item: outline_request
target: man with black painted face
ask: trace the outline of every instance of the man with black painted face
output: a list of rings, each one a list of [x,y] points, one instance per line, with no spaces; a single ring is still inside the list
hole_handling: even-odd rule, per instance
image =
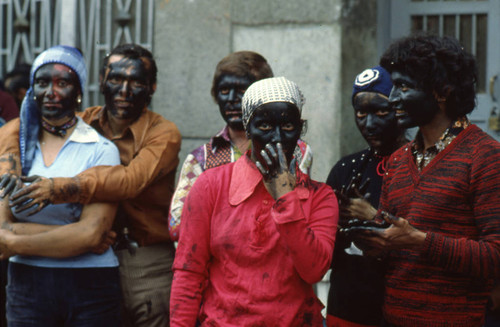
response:
[[[180,173],[176,190],[172,199],[169,221],[169,230],[172,239],[177,240],[179,236],[179,230],[182,212],[187,195],[192,186],[201,173],[205,170],[235,161],[249,148],[250,142],[243,130],[241,101],[246,90],[253,82],[273,76],[271,68],[265,58],[257,53],[249,51],[240,51],[229,54],[218,63],[213,78],[211,92],[214,101],[218,104],[220,113],[227,125],[207,143],[199,147],[190,153],[185,160]],[[312,162],[312,153],[309,147],[305,142],[298,140],[296,153],[300,169],[308,173]]]
[[[354,324],[358,326],[379,326],[382,319],[382,309],[386,263],[378,256],[371,256],[369,252],[360,250],[360,240],[353,235],[349,235],[343,232],[352,223],[361,223],[357,220],[371,221],[376,216],[387,159],[394,151],[407,142],[404,129],[398,127],[395,110],[390,107],[388,98],[392,88],[391,75],[383,68],[379,66],[362,71],[356,78],[353,84],[352,101],[356,124],[360,132],[368,144],[369,148],[349,155],[338,161],[331,170],[326,183],[333,188],[339,201],[340,215],[339,224],[341,228],[338,232],[333,256],[328,301],[327,326],[340,326]]]
[[[54,178],[50,179],[34,176],[27,178],[34,183],[11,194],[11,203],[18,211],[29,210],[33,213],[41,210],[48,203],[111,201],[120,201],[114,228],[118,235],[115,251],[120,263],[121,286],[124,298],[124,326],[167,326],[169,319],[169,298],[172,275],[171,269],[175,250],[168,232],[167,216],[173,188],[181,141],[181,136],[175,124],[152,112],[147,107],[156,88],[157,67],[154,58],[148,50],[133,44],[125,44],[117,47],[104,59],[100,87],[105,99],[105,105],[88,108],[81,114],[82,118],[117,146],[120,152],[121,165],[104,167],[97,167],[87,170],[72,178]]]
[[[381,65],[391,72],[393,86],[389,100],[396,113],[399,125],[405,127],[418,126],[419,130],[414,140],[396,151],[390,158],[384,179],[378,219],[382,219],[391,226],[380,231],[366,231],[364,238],[374,248],[389,252],[389,266],[386,276],[384,311],[385,326],[482,326],[484,322],[485,308],[494,279],[500,276],[500,165],[500,144],[469,121],[466,115],[475,108],[476,62],[454,38],[418,35],[404,38],[393,43],[381,58]]]
[[[174,266],[174,279],[171,302],[171,325],[176,326],[194,326],[197,320],[204,326],[322,326],[321,303],[314,293],[312,285],[320,280],[330,265],[338,216],[338,208],[334,193],[327,185],[311,180],[308,175],[296,168],[294,152],[303,127],[301,112],[304,99],[296,84],[282,77],[259,80],[251,85],[244,94],[242,121],[253,148],[236,161],[205,171],[197,180],[187,198],[178,248]]]

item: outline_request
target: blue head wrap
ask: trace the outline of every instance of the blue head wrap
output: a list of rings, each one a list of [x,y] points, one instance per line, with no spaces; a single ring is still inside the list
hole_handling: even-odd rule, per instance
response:
[[[57,45],[46,50],[39,55],[33,62],[30,74],[30,87],[27,92],[21,106],[20,115],[20,133],[19,137],[22,172],[23,175],[27,175],[31,167],[34,156],[39,131],[40,121],[40,117],[37,104],[34,99],[33,87],[35,74],[40,67],[47,64],[56,63],[65,65],[72,69],[77,75],[79,79],[81,92],[83,93],[87,77],[85,61],[81,53],[75,48],[69,46]]]
[[[380,66],[375,67],[370,69],[366,69],[357,76],[353,84],[352,101],[356,94],[362,92],[373,92],[382,94],[388,97],[390,94],[393,85],[391,78],[390,73]]]

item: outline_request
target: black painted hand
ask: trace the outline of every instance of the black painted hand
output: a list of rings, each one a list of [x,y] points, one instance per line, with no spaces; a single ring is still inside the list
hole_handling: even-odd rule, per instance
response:
[[[12,193],[15,189],[19,179],[19,176],[18,176],[14,174],[10,174],[6,173],[8,174],[3,174],[0,178],[0,189],[2,190],[0,193],[0,198],[4,198],[8,195]]]
[[[21,177],[22,182],[27,182],[32,184],[21,187],[15,190],[11,196],[9,205],[14,208],[15,213],[22,212],[28,210],[27,214],[32,215],[40,211],[52,202],[51,196],[54,194],[52,179],[43,177],[36,175],[26,177]]]
[[[289,169],[289,166],[280,143],[276,143],[276,145],[271,144],[267,144],[261,152],[261,155],[265,162],[256,161],[256,165],[264,178],[264,183],[268,191],[274,199],[278,199],[285,194],[291,191],[295,188],[296,180],[294,172],[295,168],[295,163],[293,159]]]

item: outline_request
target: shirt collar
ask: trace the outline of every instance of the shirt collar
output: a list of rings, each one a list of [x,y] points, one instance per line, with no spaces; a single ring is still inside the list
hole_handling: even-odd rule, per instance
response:
[[[120,139],[127,135],[128,130],[132,133],[134,140],[138,140],[140,135],[145,132],[145,130],[147,127],[147,121],[148,119],[146,113],[149,108],[145,107],[138,118],[124,130],[122,135],[114,137],[113,136],[106,113],[106,108],[104,105],[97,113],[92,115],[91,121],[98,121],[99,126],[105,136],[109,139]]]
[[[69,141],[79,143],[95,143],[99,141],[99,135],[96,130],[87,124],[79,117],[76,117],[78,121],[75,128],[69,138]]]
[[[225,127],[214,136],[210,139],[212,150],[215,154],[215,152],[218,146],[225,146],[232,143],[231,142],[229,135],[229,130],[227,124]]]
[[[465,116],[459,118],[451,123],[450,125],[444,132],[436,143],[432,146],[426,149],[425,150],[422,135],[420,131],[418,132],[412,145],[412,153],[415,159],[417,166],[420,170],[424,168],[427,164],[450,144],[458,135],[462,131],[467,128],[470,124],[469,119]]]
[[[257,186],[262,181],[262,175],[254,163],[250,158],[250,151],[248,151],[239,159],[234,163],[231,181],[229,189],[229,203],[234,206],[239,205],[253,194]],[[309,190],[307,186],[310,181],[306,175],[299,171],[297,171],[297,183],[294,191],[296,191],[299,199],[305,199],[309,197]],[[299,182],[301,181],[305,181],[305,183]]]

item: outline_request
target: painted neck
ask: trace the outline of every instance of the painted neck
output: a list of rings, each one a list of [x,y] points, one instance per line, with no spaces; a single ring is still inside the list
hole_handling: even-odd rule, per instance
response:
[[[246,152],[248,148],[250,143],[250,139],[247,139],[246,134],[244,130],[236,130],[228,126],[229,137],[234,145],[239,149],[241,153],[242,153]]]

